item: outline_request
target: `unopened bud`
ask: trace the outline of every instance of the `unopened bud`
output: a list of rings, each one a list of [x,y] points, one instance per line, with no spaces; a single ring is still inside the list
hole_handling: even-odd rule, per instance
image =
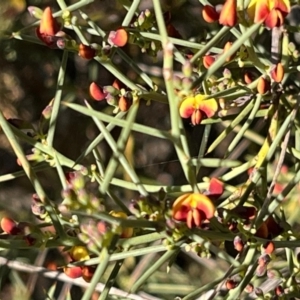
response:
[[[119,100],[119,101],[118,105],[120,110],[123,112],[124,112],[128,111],[131,105],[132,105],[132,101],[127,97],[123,96],[121,96]]]
[[[215,8],[212,6],[208,5],[204,5],[203,9],[202,10],[202,16],[204,20],[208,23],[212,23],[217,21],[219,19],[219,15]]]
[[[267,93],[270,89],[270,81],[266,78],[262,76],[261,76],[258,81],[257,88],[258,93],[262,95]]]
[[[271,77],[274,81],[278,83],[281,82],[284,76],[284,69],[282,64],[280,63],[278,63],[271,71],[270,73]]]
[[[207,55],[203,56],[203,64],[206,69],[208,69],[215,61],[215,57],[211,55]]]
[[[96,55],[96,50],[91,47],[87,45],[85,45],[81,43],[79,46],[79,50],[78,52],[79,56],[83,57],[82,58],[90,60],[91,59],[95,57]]]
[[[242,239],[238,236],[237,235],[234,239],[233,244],[234,242],[234,248],[239,252],[241,252],[244,248],[244,243]]]

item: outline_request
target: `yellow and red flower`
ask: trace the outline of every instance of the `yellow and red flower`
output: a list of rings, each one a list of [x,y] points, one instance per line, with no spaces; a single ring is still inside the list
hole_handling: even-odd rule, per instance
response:
[[[43,12],[39,27],[36,30],[37,37],[42,41],[49,47],[56,47],[56,43],[57,39],[55,36],[59,31],[60,30],[58,22],[53,18],[51,8],[47,7]]]
[[[211,219],[214,215],[215,209],[214,205],[210,199],[206,195],[199,193],[189,193],[181,196],[174,202],[172,209],[172,216],[174,220],[178,221],[185,222],[189,228],[198,227],[206,220]]]
[[[181,103],[179,109],[180,116],[183,118],[191,118],[191,121],[193,125],[195,125],[200,124],[204,117],[205,118],[209,118],[215,115],[215,114],[218,109],[218,105],[216,99],[212,98],[208,100],[206,95],[198,94],[198,95],[186,98]]]
[[[266,27],[271,28],[283,25],[284,19],[290,11],[290,0],[251,0],[251,1],[248,7],[248,14],[252,20],[256,23],[263,21]]]

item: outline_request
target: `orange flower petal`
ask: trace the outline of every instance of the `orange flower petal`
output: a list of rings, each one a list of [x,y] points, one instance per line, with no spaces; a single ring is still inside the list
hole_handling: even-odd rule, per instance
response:
[[[43,12],[39,28],[39,32],[42,34],[51,35],[55,35],[58,31],[59,30],[58,25],[55,19],[53,18],[51,8],[49,7],[47,7]]]
[[[214,116],[218,109],[218,105],[216,100],[213,98],[210,99],[201,101],[200,103],[199,101],[198,107],[201,111],[205,113],[206,117],[210,118],[210,117]],[[195,98],[197,99],[197,95]]]
[[[256,23],[261,22],[261,21],[266,19],[270,11],[268,4],[266,0],[261,0],[263,1],[257,1],[255,8],[255,12],[254,21]]]
[[[237,20],[237,5],[236,0],[226,0],[226,1],[222,8],[220,15],[219,22],[221,25],[233,27],[236,24]]]
[[[173,204],[172,209],[173,207],[173,211],[177,211],[182,205],[190,203],[189,202],[189,197],[193,194],[189,193],[188,194],[184,194],[176,199],[176,200]]]
[[[214,216],[215,208],[211,200],[206,196],[202,194],[194,194],[193,198],[196,198],[197,203],[196,209],[202,212],[203,212],[204,216],[205,219],[209,219],[213,217]]]
[[[195,98],[193,97],[189,97],[191,98],[186,98],[186,99],[182,101],[181,105],[180,103],[179,113],[182,118],[187,118],[191,117],[193,113],[195,110]]]
[[[55,37],[55,35],[59,30],[59,25],[53,17],[52,12],[50,7],[47,7],[44,11],[41,20],[40,25],[36,30],[36,34],[39,39],[45,43],[48,47],[52,48],[56,48],[57,46],[57,37]]]
[[[173,208],[173,214],[172,216],[175,220],[180,221],[186,221],[188,217],[188,215],[191,209],[190,206],[182,205],[178,210],[174,210]]]
[[[280,12],[275,9],[272,9],[265,19],[265,21],[264,22],[266,27],[270,28],[274,28],[274,27],[282,25],[283,21],[283,18]],[[279,15],[280,13],[280,19],[279,17],[278,13]]]

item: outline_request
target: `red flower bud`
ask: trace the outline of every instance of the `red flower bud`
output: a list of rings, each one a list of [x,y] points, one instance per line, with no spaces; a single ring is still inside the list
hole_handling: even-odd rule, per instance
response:
[[[234,244],[234,248],[239,252],[241,252],[244,248],[244,243],[240,237],[238,236],[237,235],[234,239],[233,244]]]
[[[55,36],[56,34],[59,30],[59,26],[56,20],[56,19],[53,18],[51,9],[52,8],[48,7],[44,10],[39,27],[36,30],[37,37],[42,41],[49,47],[54,48],[56,47],[56,40]]]
[[[202,10],[202,16],[204,20],[208,23],[212,23],[217,21],[219,19],[219,15],[218,13],[213,6],[207,5],[205,5]]]
[[[274,252],[275,248],[275,246],[273,242],[272,241],[268,241],[270,242],[267,242],[263,245],[264,253],[268,254],[272,254]]]
[[[125,29],[121,28],[116,31],[111,31],[109,34],[108,38],[108,42],[112,45],[119,47],[121,47],[125,46],[128,40],[128,35]]]
[[[229,290],[233,289],[237,286],[237,282],[231,279],[228,279],[225,284],[227,289]]]
[[[3,217],[1,220],[1,224],[0,224],[2,229],[5,233],[13,235],[17,235],[21,233],[22,232],[20,228],[18,228],[18,224],[12,219],[7,217]]]
[[[206,69],[208,69],[215,61],[215,57],[211,55],[207,55],[203,56],[203,64]]]
[[[244,80],[246,84],[248,84],[252,83],[253,79],[253,74],[252,74],[248,72],[247,71],[244,75]]]
[[[102,87],[101,87],[94,82],[93,81],[90,85],[89,90],[90,94],[94,100],[99,101],[104,100],[107,95],[108,94],[103,91]]]
[[[128,111],[130,107],[132,104],[131,100],[130,100],[126,97],[125,96],[121,96],[119,100],[119,101],[118,105],[120,110],[123,112],[124,112]]]
[[[79,50],[78,52],[79,56],[80,56],[85,59],[89,59],[87,60],[94,58],[96,55],[96,50],[89,46],[85,45],[81,43],[79,46]]]
[[[81,267],[77,266],[73,266],[75,267],[64,267],[63,271],[64,271],[65,274],[69,277],[74,279],[78,278],[82,276],[82,271]]]

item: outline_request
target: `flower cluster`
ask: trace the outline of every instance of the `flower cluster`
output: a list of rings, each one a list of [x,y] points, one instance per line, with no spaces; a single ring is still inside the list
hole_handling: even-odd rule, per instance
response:
[[[83,265],[84,266],[65,266],[63,269],[64,273],[69,277],[74,279],[82,277],[86,282],[90,282],[96,269],[96,266],[92,266],[92,265],[87,266]],[[73,246],[69,251],[69,255],[71,260],[70,263],[71,263],[88,260],[90,259],[90,256],[88,251],[86,247],[82,246]]]
[[[284,24],[284,19],[290,11],[290,0],[251,0],[248,6],[247,12],[249,19],[256,23],[263,22],[267,28],[272,28],[280,26]],[[226,0],[224,4],[220,10],[217,8],[210,5],[206,5],[203,7],[202,14],[203,19],[207,22],[210,23],[218,21],[221,25],[228,26],[232,27],[236,25],[238,19],[237,6],[237,0]]]
[[[132,104],[132,99],[133,97],[131,92],[127,91],[126,91],[125,87],[121,82],[116,79],[111,86],[106,86],[102,87],[96,83],[94,82],[91,83],[89,89],[90,94],[94,100],[99,101],[106,100],[106,102],[110,105],[114,106],[116,108],[115,112],[119,111],[119,110],[124,112],[129,110],[129,109]]]

